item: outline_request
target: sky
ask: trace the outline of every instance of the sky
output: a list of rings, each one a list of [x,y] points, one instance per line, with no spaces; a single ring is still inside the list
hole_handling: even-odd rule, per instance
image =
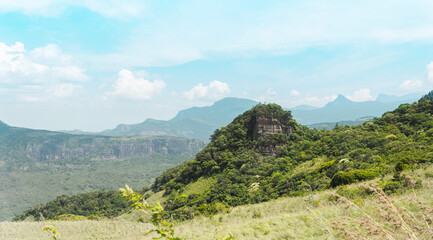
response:
[[[245,0],[229,1],[165,0],[0,0],[0,120],[10,125],[38,129],[99,131],[112,128],[121,123],[139,123],[148,118],[167,120],[175,116],[178,111],[194,106],[205,106],[225,97],[246,98],[262,102],[274,102],[288,108],[304,104],[321,107],[341,94],[354,101],[372,101],[381,93],[401,96],[410,93],[426,93],[433,88],[433,1],[384,0],[380,1],[321,1],[309,0],[301,1],[279,0],[267,1]]]

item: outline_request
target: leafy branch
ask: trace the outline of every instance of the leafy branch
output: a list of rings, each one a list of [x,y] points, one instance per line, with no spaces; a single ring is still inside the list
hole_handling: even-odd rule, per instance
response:
[[[42,228],[45,231],[49,232],[50,236],[51,237],[55,240],[60,240],[61,238],[60,232],[57,231],[53,226],[47,225]]]
[[[156,239],[180,240],[180,238],[174,237],[174,231],[173,224],[168,222],[162,218],[165,212],[163,206],[158,202],[156,206],[152,206],[145,201],[144,197],[139,193],[134,192],[131,188],[126,185],[125,184],[125,188],[118,189],[119,191],[126,200],[133,202],[131,206],[135,209],[146,213],[150,211],[152,213],[152,217],[151,222],[157,228],[151,230],[147,233],[145,235],[155,232],[161,236],[152,239]]]

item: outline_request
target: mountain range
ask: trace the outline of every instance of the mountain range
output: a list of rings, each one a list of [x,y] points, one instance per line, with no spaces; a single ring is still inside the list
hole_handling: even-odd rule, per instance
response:
[[[319,131],[297,123],[289,111],[276,104],[259,104],[235,118],[231,123],[215,131],[209,144],[191,160],[167,170],[154,181],[152,185],[142,189],[138,196],[128,188],[121,190],[124,195],[137,202],[153,204],[162,202],[167,219],[184,220],[221,213],[228,213],[234,206],[254,204],[288,196],[302,196],[301,203],[308,202],[313,208],[323,201],[328,206],[348,202],[348,198],[361,202],[378,194],[380,202],[391,203],[387,195],[400,194],[406,191],[415,191],[424,187],[419,170],[427,170],[424,176],[431,178],[431,168],[433,161],[433,146],[431,142],[433,135],[433,90],[413,104],[404,104],[374,120],[358,126],[338,126],[329,131]],[[34,207],[13,219],[20,220],[40,220],[42,215],[52,219],[63,217],[67,214],[74,214],[73,217],[92,218],[96,215],[102,217],[113,217],[120,216],[128,210],[124,205],[108,207],[97,203],[107,201],[107,197],[92,196],[88,194],[77,196],[61,196],[46,204]],[[312,192],[334,189],[335,194],[327,193],[327,197],[322,199],[313,199]],[[375,181],[361,185],[355,190],[350,190],[343,185],[371,180]],[[252,213],[252,218],[260,218],[263,216]],[[84,204],[76,198],[90,200]],[[387,221],[394,220],[382,214]],[[396,207],[392,205],[392,211],[397,212]],[[299,202],[294,205],[301,206]],[[352,206],[358,207],[354,202]],[[414,223],[419,226],[424,224]]]
[[[311,109],[296,109],[292,110],[292,114],[297,122],[305,125],[309,125],[327,122],[352,121],[369,116],[378,117],[384,113],[393,109],[404,103],[413,103],[423,95],[419,94],[413,94],[401,96],[402,97],[380,94],[375,101],[354,102],[342,95],[339,95],[334,101],[330,102],[321,108]]]
[[[200,107],[195,107],[180,111],[175,117],[167,121],[151,119],[148,119],[141,123],[132,125],[122,124],[113,129],[100,132],[101,135],[116,136],[152,135],[169,135],[199,139],[203,141],[209,141],[209,137],[214,131],[216,129],[230,122],[235,117],[241,113],[249,109],[258,103],[252,100],[235,98],[225,98],[216,102],[212,106]]]
[[[92,134],[98,134],[110,136],[163,135],[167,135],[199,139],[206,142],[209,142],[209,136],[217,129],[231,122],[233,118],[259,103],[250,99],[232,98],[223,99],[214,103],[213,105],[204,107],[194,107],[180,111],[175,117],[167,121],[162,120],[148,119],[141,123],[135,124],[120,124],[115,128]],[[290,109],[294,118],[298,123],[315,128],[329,128],[339,122],[340,124],[353,125],[361,124],[365,121],[380,116],[385,112],[392,110],[404,103],[411,103],[420,98],[423,94],[412,94],[401,96],[397,96],[380,94],[375,101],[355,102],[350,100],[342,95],[340,95],[333,101],[320,108],[306,105],[298,106]],[[68,133],[87,134],[76,130]]]
[[[136,186],[142,186],[150,183],[167,168],[174,166],[192,158],[198,151],[204,147],[204,143],[198,140],[169,136],[144,136],[120,137],[85,135],[75,135],[64,133],[13,127],[0,121],[0,221],[10,218],[32,205],[43,203],[58,195],[65,194],[73,194],[95,190],[103,190],[116,189],[126,182],[131,183]]]

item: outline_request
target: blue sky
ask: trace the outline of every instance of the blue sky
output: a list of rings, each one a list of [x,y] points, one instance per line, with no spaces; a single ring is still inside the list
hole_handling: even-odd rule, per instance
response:
[[[169,119],[179,111],[188,107],[209,105],[225,96],[242,97],[264,102],[275,102],[287,108],[303,104],[322,106],[341,94],[355,101],[374,100],[379,93],[401,95],[417,92],[427,92],[433,88],[433,1],[427,1],[250,1],[179,1],[171,0],[145,1],[125,0],[121,1],[39,0],[0,1],[0,119],[10,125],[50,130],[77,129],[96,131],[115,127],[118,123],[138,123],[148,118]]]

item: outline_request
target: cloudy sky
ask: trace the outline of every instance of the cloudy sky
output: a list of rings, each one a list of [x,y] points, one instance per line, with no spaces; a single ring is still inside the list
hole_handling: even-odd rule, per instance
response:
[[[374,100],[379,93],[401,95],[417,92],[427,92],[433,88],[433,1],[400,1],[332,1],[263,1],[247,0],[243,1],[143,0],[13,0],[0,0],[0,120],[15,126],[52,130],[73,129],[96,131],[115,127],[118,123],[137,123],[149,118],[170,119],[180,110],[188,107],[209,105],[215,101],[228,96],[247,98],[263,102],[275,102],[288,108],[302,104],[322,106],[341,94],[355,101]]]

